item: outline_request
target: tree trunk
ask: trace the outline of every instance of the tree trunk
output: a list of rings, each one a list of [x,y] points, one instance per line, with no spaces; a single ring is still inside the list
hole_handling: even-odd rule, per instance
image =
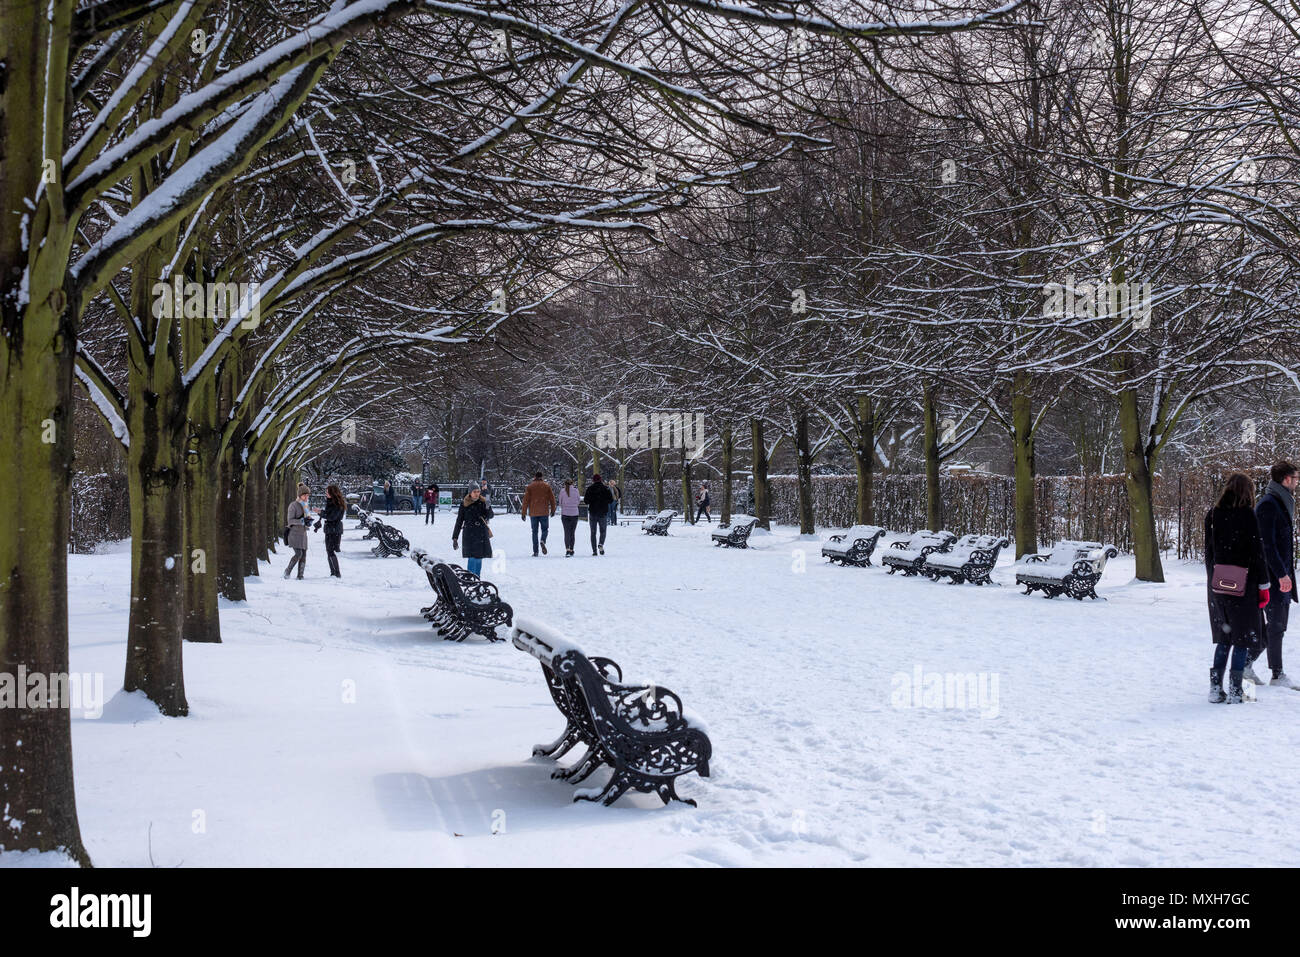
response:
[[[185,518],[186,542],[183,573],[185,577],[184,592],[183,638],[190,641],[216,643],[221,642],[217,576],[218,554],[216,513],[220,490],[220,467],[212,468],[219,458],[216,448],[201,441],[198,461],[188,459],[185,471]]]
[[[663,484],[661,450],[656,447],[651,449],[651,473],[654,490],[655,506],[656,512],[664,511],[665,507],[665,501]]]
[[[243,530],[245,497],[243,488],[246,475],[233,448],[227,447],[222,456],[222,491],[217,516],[217,532],[219,539],[218,585],[221,596],[231,601],[245,601],[247,597],[244,582]]]
[[[874,410],[870,396],[863,395],[858,397],[858,443],[854,451],[857,479],[856,520],[858,524],[868,525],[872,524],[874,513],[874,487],[875,433]]]
[[[242,537],[241,550],[244,577],[258,577],[258,539],[262,530],[259,521],[264,512],[257,507],[257,495],[255,489],[256,484],[251,469],[244,469],[243,474],[242,490],[243,504],[240,511],[242,519],[240,527],[240,533]]]
[[[768,477],[768,460],[762,420],[751,418],[752,466],[756,525],[765,529],[770,529],[770,499]]]
[[[19,666],[31,674],[61,674],[69,672],[67,579],[76,311],[63,292],[64,268],[72,233],[58,212],[41,235],[28,215],[18,215],[41,191],[45,103],[46,51],[60,48],[50,42],[49,30],[56,25],[66,29],[70,5],[59,5],[52,25],[41,5],[0,0],[0,175],[0,373],[0,498],[8,515],[0,547],[0,671],[16,676]],[[84,866],[90,864],[80,833],[75,802],[69,709],[65,708],[0,708],[0,851],[62,851]],[[48,64],[52,76],[66,78],[67,62]]]
[[[1014,533],[1017,558],[1037,552],[1037,519],[1035,493],[1034,435],[1032,409],[1032,380],[1025,373],[1017,373],[1012,388],[1012,433],[1015,475],[1015,498]]]
[[[808,418],[806,410],[801,409],[797,416],[796,431],[797,468],[800,530],[800,535],[810,535],[815,533],[815,521],[812,486],[812,467],[813,459],[808,432]]]
[[[720,522],[723,526],[731,525],[732,501],[733,440],[732,426],[728,423],[722,426],[721,433],[723,483]]]
[[[927,500],[926,520],[928,528],[933,531],[941,531],[943,522],[940,489],[940,462],[937,420],[937,407],[933,386],[925,386],[923,390],[924,448]]]
[[[132,439],[127,455],[131,513],[132,576],[124,691],[141,690],[167,716],[187,715],[182,666],[186,537],[182,465],[184,438],[182,411],[151,382],[152,375],[140,375],[140,345],[133,339],[128,414]],[[157,354],[144,371],[166,375],[162,367],[171,364]]]
[[[1138,407],[1138,395],[1134,390],[1126,389],[1119,396],[1121,434],[1126,468],[1126,483],[1137,578],[1142,581],[1163,582],[1164,578],[1155,522],[1152,469],[1143,438],[1143,429]]]
[[[601,473],[601,457],[598,449],[594,448],[592,450],[592,474],[596,475]]]

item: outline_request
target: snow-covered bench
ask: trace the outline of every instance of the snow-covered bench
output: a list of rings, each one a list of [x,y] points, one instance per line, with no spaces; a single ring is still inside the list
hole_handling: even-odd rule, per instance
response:
[[[871,556],[885,530],[881,527],[866,525],[855,525],[842,534],[830,536],[829,542],[822,546],[821,555],[829,559],[831,563],[838,562],[842,564],[863,567],[871,565]]]
[[[968,535],[959,540],[949,550],[932,552],[926,555],[921,572],[936,581],[944,577],[949,578],[952,584],[961,584],[964,580],[979,585],[991,582],[990,573],[995,566],[1000,551],[1009,545],[1008,539],[992,535]]]
[[[377,518],[372,520],[372,528],[379,543],[371,551],[377,557],[402,556],[410,547],[409,542],[401,532],[393,526],[382,523]]]
[[[360,528],[369,528],[371,521],[371,512],[359,508],[358,505],[356,512]]]
[[[577,784],[604,764],[613,770],[604,788],[578,789],[573,800],[600,801],[608,807],[629,789],[658,795],[665,804],[674,799],[695,806],[697,802],[677,796],[674,779],[693,771],[707,778],[712,745],[700,721],[686,714],[679,697],[665,687],[624,683],[620,667],[608,659],[587,657],[578,647],[558,633],[535,621],[519,620],[510,633],[515,646],[538,659],[553,699],[567,723],[563,732],[552,744],[534,746],[533,755],[558,757],[578,743],[586,745],[587,752],[575,765],[555,771],[553,777]]]
[[[893,542],[882,554],[882,564],[888,568],[890,575],[899,570],[908,576],[917,574],[924,564],[928,555],[934,552],[947,550],[958,537],[949,531],[934,531],[923,529],[912,534],[909,538]]]
[[[678,511],[665,509],[655,515],[646,517],[642,523],[642,529],[646,534],[661,536],[667,536],[672,519],[678,515]]]
[[[711,539],[714,545],[739,548],[747,548],[747,540],[756,523],[756,519],[751,517],[739,516],[733,518],[731,525],[719,527],[711,532]]]
[[[497,625],[510,625],[513,620],[513,608],[501,600],[496,585],[481,579],[463,568],[443,562],[434,562],[428,571],[438,600],[425,614],[446,640],[463,641],[471,633],[481,634],[491,642],[505,640],[496,634]]]
[[[1064,593],[1080,601],[1085,597],[1098,598],[1094,588],[1100,579],[1107,560],[1118,555],[1116,546],[1097,542],[1061,540],[1048,551],[1023,556],[1016,564],[1015,582],[1026,587],[1026,596],[1040,589],[1048,599]]]

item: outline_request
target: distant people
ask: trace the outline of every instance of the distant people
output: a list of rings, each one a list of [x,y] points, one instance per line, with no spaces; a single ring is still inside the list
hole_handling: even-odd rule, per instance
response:
[[[435,523],[436,514],[436,508],[438,503],[439,487],[436,482],[425,488],[423,495],[423,499],[425,510],[426,524],[431,524]]]
[[[1283,671],[1282,641],[1288,625],[1290,603],[1296,602],[1294,546],[1295,509],[1294,491],[1300,478],[1300,471],[1290,461],[1281,461],[1271,467],[1270,480],[1255,509],[1270,584],[1270,601],[1264,610],[1267,663],[1271,673],[1269,684],[1296,690],[1300,689]],[[1245,677],[1257,684],[1261,683],[1255,673],[1252,665],[1264,651],[1263,646],[1252,650],[1247,659]]]
[[[1215,647],[1208,701],[1212,703],[1240,703],[1243,699],[1243,671],[1249,652],[1257,648],[1263,637],[1262,609],[1270,602],[1269,574],[1265,561],[1259,526],[1254,509],[1254,489],[1252,481],[1243,473],[1235,473],[1228,479],[1216,505],[1206,514],[1204,531],[1209,615]],[[1231,657],[1226,694],[1223,684],[1225,666],[1229,665],[1229,650]]]
[[[419,515],[422,509],[423,489],[419,484],[413,482],[412,487],[411,501],[414,514]]]
[[[330,484],[327,489],[325,507],[314,527],[319,530],[323,521],[328,563],[331,577],[342,578],[337,555],[340,549],[344,518],[347,508],[346,501],[340,488],[335,484]]]
[[[393,511],[395,503],[395,490],[390,480],[386,480],[383,487],[386,505],[387,514],[391,515]]]
[[[458,548],[457,543],[463,534],[462,556],[468,559],[466,566],[468,571],[481,578],[482,559],[493,557],[490,542],[492,534],[488,523],[495,514],[477,486],[471,488],[459,507],[452,538],[453,549]]]
[[[531,533],[534,558],[539,556],[539,547],[542,555],[547,554],[546,544],[549,528],[549,517],[554,516],[557,506],[555,495],[549,483],[545,481],[543,472],[538,471],[526,488],[521,503],[521,519],[526,521],[531,518]]]
[[[622,490],[616,480],[611,479],[608,485],[610,491],[613,498],[612,499],[609,511],[609,523],[611,527],[616,527],[618,523],[618,513],[621,503]]]
[[[288,543],[294,554],[284,572],[284,578],[288,579],[296,565],[298,579],[303,580],[308,546],[308,526],[312,523],[308,508],[310,496],[310,488],[300,482],[297,487],[297,498],[287,507],[286,522],[289,530]]]
[[[604,550],[610,506],[613,501],[613,496],[599,474],[593,474],[591,482],[587,488],[584,500],[588,508],[588,518],[593,556],[604,554]],[[596,537],[599,531],[599,543]]]
[[[697,508],[694,523],[698,523],[701,513],[705,516],[707,522],[711,524],[710,503],[710,495],[709,488],[707,483],[703,483],[700,491],[697,497]]]
[[[558,497],[566,551],[566,557],[572,557],[575,549],[576,529],[580,519],[579,506],[581,502],[581,498],[572,478],[566,478],[564,485]]]

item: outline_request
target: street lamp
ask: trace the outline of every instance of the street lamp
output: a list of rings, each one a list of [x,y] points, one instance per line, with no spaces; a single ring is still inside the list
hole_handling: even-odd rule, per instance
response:
[[[428,453],[428,448],[431,438],[426,432],[422,438],[422,485],[427,485]]]
[[[553,463],[553,478],[558,481],[560,474],[560,463],[557,461]]]

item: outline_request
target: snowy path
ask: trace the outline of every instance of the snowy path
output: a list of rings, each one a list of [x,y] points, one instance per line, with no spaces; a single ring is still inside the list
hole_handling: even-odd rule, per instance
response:
[[[120,695],[130,558],[126,553],[71,557],[73,670],[105,672],[109,704],[101,720],[73,720],[82,833],[97,864],[170,865],[526,864],[1293,865],[1300,857],[1294,806],[1300,693],[1264,688],[1250,707],[1211,707],[1203,701],[1210,655],[1200,568],[1174,565],[1168,585],[1131,584],[1132,560],[1111,561],[1096,603],[1023,597],[1015,588],[956,587],[822,564],[816,542],[756,532],[749,552],[712,549],[704,526],[650,539],[631,526],[611,530],[604,559],[583,554],[563,559],[558,519],[552,523],[551,556],[532,559],[524,522],[502,515],[494,524],[499,559],[483,570],[517,610],[566,631],[590,653],[613,657],[631,677],[667,685],[707,721],[714,748],[711,779],[683,778],[678,790],[701,805],[661,807],[654,796],[625,797],[615,808],[570,804],[571,788],[549,779],[550,762],[528,758],[532,743],[552,739],[562,726],[534,661],[507,644],[438,641],[417,610],[432,601],[426,579],[409,559],[375,560],[348,521],[341,583],[327,579],[321,537],[313,536],[307,582],[285,582],[275,569],[249,584],[249,603],[223,606],[224,646],[185,646],[190,719],[164,720],[136,696]],[[920,672],[984,675],[986,698],[965,708],[897,707],[897,683]],[[451,520],[444,513],[433,528],[411,515],[393,518],[414,544],[448,557]],[[1007,557],[994,577],[1010,582]]]

